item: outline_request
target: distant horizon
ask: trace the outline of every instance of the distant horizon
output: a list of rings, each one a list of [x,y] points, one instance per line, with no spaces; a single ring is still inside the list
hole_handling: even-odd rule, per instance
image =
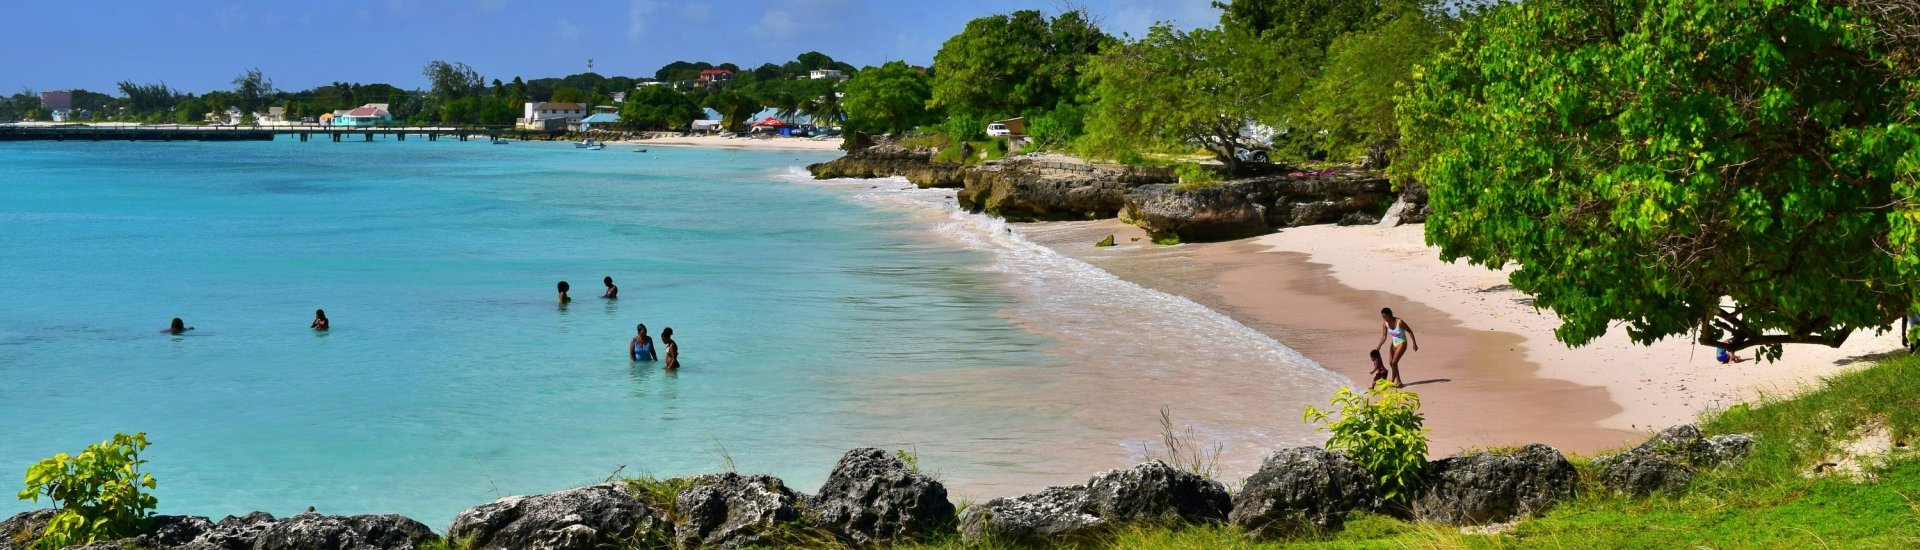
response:
[[[117,82],[158,83],[192,94],[230,89],[233,78],[257,67],[282,91],[300,91],[337,82],[383,83],[406,89],[427,87],[420,69],[433,60],[467,63],[490,80],[557,78],[591,71],[604,76],[651,77],[658,68],[675,61],[733,63],[747,70],[765,63],[781,64],[806,51],[817,51],[860,68],[897,60],[928,66],[941,44],[974,18],[1026,8],[1055,14],[1069,3],[996,0],[920,5],[863,0],[774,0],[733,5],[701,1],[591,0],[576,9],[516,5],[500,0],[434,3],[426,0],[389,0],[366,6],[313,5],[285,2],[175,5],[113,2],[80,20],[89,31],[78,32],[64,24],[21,25],[0,36],[0,50],[27,53],[0,60],[0,94],[80,89],[117,96]],[[1185,27],[1213,25],[1218,13],[1207,0],[1093,0],[1082,5],[1110,34],[1139,36],[1155,21],[1170,21]]]

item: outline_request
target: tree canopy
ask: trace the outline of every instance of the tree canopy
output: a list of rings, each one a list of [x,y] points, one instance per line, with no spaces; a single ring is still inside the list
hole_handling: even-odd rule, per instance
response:
[[[663,87],[653,86],[639,89],[630,94],[620,110],[620,116],[623,122],[639,128],[656,129],[668,129],[688,126],[703,115],[702,109],[688,95]]]
[[[919,71],[899,61],[893,61],[879,67],[868,67],[857,74],[845,84],[844,108],[854,125],[861,128],[882,129],[896,133],[906,131],[926,118],[928,101],[931,94],[928,78]]]
[[[1708,10],[1689,0],[1535,0],[1496,9],[1461,33],[1457,43],[1419,71],[1399,113],[1407,151],[1395,171],[1428,185],[1432,213],[1424,231],[1445,259],[1496,267],[1517,264],[1510,281],[1563,320],[1555,337],[1571,345],[1585,344],[1619,324],[1636,343],[1679,335],[1731,351],[1758,346],[1761,357],[1777,358],[1786,343],[1840,344],[1854,331],[1884,327],[1915,307],[1920,255],[1920,135],[1912,41],[1901,43],[1900,22],[1868,9],[1876,0],[1837,2],[1718,2]]]
[[[1240,163],[1237,153],[1251,144],[1252,123],[1271,123],[1281,114],[1299,83],[1297,62],[1246,32],[1232,29],[1199,29],[1182,32],[1164,24],[1153,26],[1143,40],[1113,47],[1096,57],[1089,72],[1095,83],[1092,95],[1097,99],[1087,123],[1087,147],[1114,157],[1139,150],[1203,146],[1233,172]]]
[[[1024,10],[970,20],[962,32],[948,39],[935,55],[931,88],[933,106],[951,113],[987,118],[1022,116],[1052,108],[1063,99],[1074,100],[1081,90],[1080,71],[1086,61],[1113,40],[1079,10],[1067,11],[1049,20],[1038,11]]]

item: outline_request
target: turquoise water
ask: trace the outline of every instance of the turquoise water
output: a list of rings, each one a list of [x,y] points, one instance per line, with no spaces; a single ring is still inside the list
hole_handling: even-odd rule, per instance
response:
[[[816,488],[841,452],[858,445],[915,450],[961,494],[992,496],[1081,481],[1095,468],[1125,465],[1157,438],[1156,407],[1167,404],[1228,447],[1230,469],[1248,470],[1263,450],[1316,441],[1298,421],[1298,402],[1320,402],[1337,380],[1280,344],[1193,303],[1140,288],[1021,239],[993,220],[954,211],[946,191],[921,191],[896,180],[810,182],[794,171],[831,154],[673,148],[584,150],[548,143],[425,142],[16,143],[0,149],[0,462],[0,479],[15,479],[32,461],[125,432],[145,431],[162,513],[218,516],[248,512],[404,513],[441,529],[459,510],[506,495],[545,492],[635,473],[677,475],[726,469],[779,474],[800,491]],[[626,342],[641,321],[654,333],[673,326],[686,368],[675,374],[625,358]],[[315,308],[325,308],[335,328],[319,335],[306,328]],[[198,328],[182,337],[159,333],[174,316]],[[600,301],[601,276],[614,276],[622,299]],[[569,280],[576,302],[557,308],[554,284]],[[37,506],[0,498],[0,516]]]
[[[0,272],[0,472],[22,472],[33,460],[120,432],[146,431],[163,512],[221,515],[259,508],[285,514],[313,505],[332,512],[404,512],[434,523],[493,496],[551,490],[604,478],[616,469],[677,473],[721,468],[721,447],[742,465],[816,479],[853,443],[910,445],[886,419],[859,411],[896,373],[1047,363],[1044,341],[994,315],[1012,300],[989,290],[991,275],[966,270],[982,255],[907,236],[899,215],[850,204],[834,191],[775,182],[769,174],[823,155],[678,149],[582,151],[550,144],[427,143],[187,143],[11,144],[0,148]],[[638,322],[675,329],[686,368],[675,375],[624,358],[626,342]],[[335,328],[321,335],[306,328],[315,308],[325,308]],[[176,315],[198,329],[180,338],[157,333]],[[576,302],[556,308],[554,284],[570,280]],[[608,274],[622,287],[618,301],[596,299]],[[0,500],[0,513],[30,505]]]

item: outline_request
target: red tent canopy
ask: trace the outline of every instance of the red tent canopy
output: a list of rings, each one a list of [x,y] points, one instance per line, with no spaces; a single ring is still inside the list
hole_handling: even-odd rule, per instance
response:
[[[762,120],[751,125],[754,127],[783,127],[788,125],[788,124],[774,117],[767,117]]]

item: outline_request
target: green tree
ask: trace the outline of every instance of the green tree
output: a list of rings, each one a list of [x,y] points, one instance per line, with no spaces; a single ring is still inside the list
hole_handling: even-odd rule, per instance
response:
[[[1087,121],[1085,145],[1091,152],[1119,158],[1154,150],[1197,146],[1207,149],[1233,173],[1240,167],[1239,152],[1255,145],[1254,124],[1271,124],[1281,117],[1302,81],[1297,60],[1281,53],[1278,48],[1243,31],[1204,29],[1183,32],[1163,24],[1154,26],[1143,40],[1110,48],[1095,59],[1088,71],[1096,83],[1091,94],[1098,99]]]
[[[1320,53],[1341,36],[1367,27],[1384,6],[1393,4],[1398,0],[1230,0],[1224,3],[1217,0],[1211,4],[1222,11],[1221,28],[1248,31],[1267,38],[1289,42],[1291,48]]]
[[[435,60],[428,63],[422,70],[423,76],[427,78],[434,98],[441,101],[450,101],[482,94],[485,88],[485,79],[471,67],[463,63],[450,63],[440,60]]]
[[[1419,72],[1399,111],[1405,149],[1395,173],[1427,184],[1432,210],[1424,231],[1443,257],[1495,268],[1517,263],[1510,282],[1562,319],[1554,335],[1569,345],[1585,345],[1619,324],[1640,344],[1678,335],[1730,350],[1758,347],[1760,357],[1779,358],[1783,343],[1838,345],[1856,330],[1882,328],[1915,307],[1920,252],[1920,127],[1914,122],[1920,80],[1891,30],[1904,23],[1836,2],[1698,2],[1690,0],[1537,0],[1495,9]]]
[[[586,92],[576,88],[566,87],[559,87],[554,89],[553,93],[548,101],[558,103],[586,103],[589,98]]]
[[[723,126],[730,129],[738,129],[751,117],[763,110],[763,104],[751,95],[740,91],[737,86],[729,86],[708,94],[705,98],[705,106],[721,113]]]
[[[620,110],[620,116],[623,122],[637,128],[656,129],[668,129],[686,127],[703,115],[702,109],[686,94],[660,86],[649,86],[636,90],[630,94]]]
[[[879,67],[869,67],[859,72],[844,85],[844,106],[849,118],[859,126],[883,128],[893,133],[904,132],[926,118],[931,87],[927,77],[901,61],[893,61]]]
[[[1327,48],[1324,62],[1311,84],[1303,91],[1297,111],[1300,126],[1324,132],[1324,146],[1334,158],[1352,158],[1364,154],[1368,165],[1384,168],[1399,135],[1394,111],[1400,90],[1411,80],[1413,67],[1447,46],[1450,32],[1457,29],[1458,21],[1437,5],[1404,1],[1387,3],[1370,25],[1335,38]]]
[[[249,114],[264,106],[266,98],[275,92],[272,81],[264,76],[261,70],[256,67],[235,78],[232,82],[235,87],[233,91],[233,102],[228,106],[239,107],[243,113]]]
[[[1074,100],[1081,90],[1080,71],[1090,57],[1113,41],[1079,10],[1067,11],[1050,20],[1035,10],[1025,10],[971,20],[962,32],[948,39],[935,55],[931,85],[933,106],[957,114],[968,114],[986,118],[1021,116],[1051,108],[1063,99]]]

